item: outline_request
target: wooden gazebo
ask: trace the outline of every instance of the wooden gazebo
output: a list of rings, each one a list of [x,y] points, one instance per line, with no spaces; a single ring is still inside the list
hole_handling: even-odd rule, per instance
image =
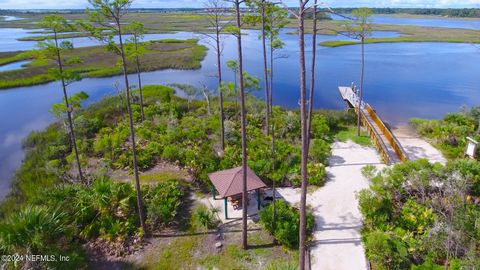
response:
[[[242,206],[241,205],[243,186],[243,171],[242,166],[222,171],[215,172],[208,175],[212,183],[216,190],[212,190],[214,199],[216,199],[216,192],[220,199],[224,198],[225,204],[225,219],[228,219],[227,206],[228,201],[232,201],[231,202],[234,207]],[[254,190],[257,192],[258,209],[260,209],[260,195],[259,190],[266,187],[265,183],[247,166],[247,192]]]

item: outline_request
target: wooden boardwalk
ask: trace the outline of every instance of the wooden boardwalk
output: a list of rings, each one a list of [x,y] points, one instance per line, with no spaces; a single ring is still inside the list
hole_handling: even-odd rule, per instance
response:
[[[408,157],[405,151],[395,136],[376,113],[370,105],[362,101],[360,108],[360,110],[358,109],[359,99],[357,95],[351,87],[339,87],[339,92],[349,108],[355,108],[355,112],[361,114],[361,122],[366,128],[373,142],[380,153],[384,162],[387,164],[392,164],[407,161]]]

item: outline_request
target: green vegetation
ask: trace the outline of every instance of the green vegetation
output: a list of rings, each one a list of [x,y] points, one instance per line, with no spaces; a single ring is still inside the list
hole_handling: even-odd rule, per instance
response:
[[[141,62],[140,71],[151,71],[170,68],[177,69],[197,69],[201,67],[201,62],[205,56],[207,48],[197,44],[197,40],[173,40],[169,39],[145,43],[147,49],[146,53],[139,57]],[[21,60],[30,59],[34,59],[34,61],[22,69],[3,72],[0,72],[0,89],[46,83],[54,80],[54,76],[47,71],[55,65],[55,64],[42,58],[37,51],[23,52],[12,55],[12,53],[0,53],[0,63],[8,63]],[[121,68],[118,64],[118,58],[115,54],[105,52],[105,46],[95,46],[74,49],[65,53],[65,57],[80,60],[75,62],[67,63],[65,65],[70,71],[84,77],[107,77],[122,74]],[[136,68],[134,63],[129,61],[128,70],[129,73],[136,73]]]
[[[0,65],[5,65],[11,63],[29,59],[31,58],[30,54],[26,52],[3,52],[1,53],[0,54]]]
[[[351,140],[356,143],[363,146],[372,146],[372,143],[370,137],[367,132],[363,131],[362,131],[360,136],[357,136],[357,129],[353,127],[348,127],[342,130],[341,130],[336,134],[336,138],[342,142],[346,142],[347,140]]]
[[[413,42],[444,42],[467,43],[480,43],[480,35],[478,30],[458,29],[401,25],[388,25],[374,24],[372,30],[375,31],[397,31],[403,36],[391,38],[375,38],[367,39],[365,43]],[[200,32],[205,31],[211,26],[208,21],[206,15],[193,13],[153,13],[130,13],[125,16],[125,22],[138,21],[144,24],[147,33],[161,33],[175,31],[189,31]],[[413,14],[469,17],[478,17],[478,13],[478,9],[451,9],[446,10],[436,9],[424,9],[416,10],[402,9],[397,11],[401,13]],[[39,14],[24,14],[27,20],[16,21],[0,22],[0,27],[38,28],[33,22],[38,22],[45,14]],[[342,27],[343,21],[327,20],[323,20],[319,34],[335,35],[346,30]],[[85,14],[63,14],[67,19],[74,20],[81,20],[86,18]],[[352,44],[339,41],[341,43],[331,42],[321,42],[322,46],[335,47]],[[296,28],[296,19],[288,18],[286,28]],[[312,30],[311,20],[306,20],[305,28],[307,32]],[[85,36],[85,33],[68,33],[66,37]],[[41,40],[43,37],[27,37],[21,40]],[[259,29],[260,25],[246,25],[244,28]],[[385,9],[386,14],[398,14],[390,9]],[[374,13],[379,14],[378,12],[383,10],[372,9]],[[232,17],[227,16],[224,20],[231,21]],[[467,14],[477,14],[476,16],[465,15]],[[428,12],[428,14],[422,13],[418,11]],[[348,9],[344,12],[352,12]],[[343,11],[343,9],[334,9],[336,10]]]
[[[378,172],[372,166],[364,168],[364,174],[372,181],[369,189],[361,191],[359,197],[360,209],[364,217],[363,241],[365,245],[367,257],[371,262],[374,269],[444,269],[445,265],[452,269],[477,269],[480,265],[480,226],[480,210],[478,204],[478,198],[480,194],[480,162],[472,160],[459,160],[450,162],[445,166],[438,164],[430,164],[425,160],[409,162]]]
[[[469,17],[478,18],[480,15],[480,9],[476,8],[466,8],[458,9],[450,8],[446,9],[434,8],[372,8],[373,14],[398,14],[403,15],[407,14],[416,15],[431,15],[449,17]],[[355,8],[335,8],[336,12],[346,14],[350,14]]]
[[[259,213],[260,219],[260,224],[268,231],[283,245],[289,248],[293,249],[298,247],[299,241],[300,213],[299,215],[298,209],[288,205],[284,200],[277,201],[275,206],[276,214],[275,224],[273,224],[273,204],[270,204]],[[307,237],[311,236],[313,229],[314,221],[314,217],[311,212],[307,212]]]
[[[140,13],[134,12],[130,12],[124,15],[125,22],[138,21],[144,24],[148,33],[159,33],[181,31],[200,31],[208,29],[210,26],[204,14],[187,13],[177,12],[144,12]],[[9,27],[31,29],[38,29],[39,27],[33,23],[40,21],[47,13],[34,12],[22,14],[20,16],[26,19],[13,21],[0,21],[0,28],[7,28]],[[76,13],[61,13],[65,18],[72,21],[86,20],[87,16],[84,12]],[[229,20],[233,17],[226,17]],[[78,36],[79,36],[85,33],[79,33]],[[70,35],[78,35],[73,33]]]
[[[210,209],[204,205],[203,204],[198,206],[197,206],[194,211],[191,218],[191,223],[192,229],[195,229],[195,231],[200,231],[202,228],[206,231],[216,228],[216,225],[218,225],[218,221],[216,217],[217,209]]]
[[[434,145],[441,150],[446,157],[451,159],[463,157],[467,141],[466,137],[470,137],[477,140],[480,140],[480,136],[479,132],[480,128],[480,107],[474,107],[474,108],[458,113],[449,113],[441,120],[428,120],[415,118],[411,120],[411,124],[416,128],[419,134],[431,140]]]
[[[104,177],[95,179],[90,187],[78,184],[62,184],[45,188],[42,192],[45,196],[36,198],[18,212],[10,212],[2,222],[0,229],[0,247],[3,254],[29,254],[45,252],[54,255],[70,256],[70,261],[66,264],[62,262],[40,262],[32,263],[31,267],[40,268],[54,267],[71,268],[77,268],[83,265],[86,259],[80,246],[83,242],[94,243],[98,247],[118,256],[128,254],[130,249],[137,249],[141,243],[140,239],[143,237],[143,231],[137,228],[138,217],[135,213],[135,192],[132,184],[118,183]],[[177,182],[172,180],[155,186],[146,188],[145,199],[148,217],[147,221],[153,228],[170,223],[176,216],[183,192]]]
[[[400,35],[399,37],[379,38],[369,38],[365,39],[365,44],[380,43],[413,42],[439,42],[462,43],[480,43],[480,31],[476,30],[462,29],[415,26],[403,25],[405,26],[397,25],[388,25],[372,24],[372,31],[397,31]],[[337,41],[325,41],[320,43],[320,45],[330,47],[336,47],[348,45],[356,45],[361,43],[358,41],[351,41],[339,40]],[[325,27],[331,33],[335,33],[347,31],[347,29],[343,27],[341,23],[336,22],[332,23],[325,23],[330,24]]]
[[[47,35],[33,36],[29,36],[17,39],[19,41],[42,41],[52,39],[55,37],[52,35],[48,35],[48,31],[46,34]],[[56,37],[60,39],[65,39],[79,37],[87,37],[88,35],[88,33],[64,33],[56,35],[58,36]]]
[[[1,206],[4,227],[0,228],[0,243],[5,243],[21,213],[33,205],[47,209],[52,213],[65,213],[65,220],[57,221],[68,245],[62,245],[63,241],[49,242],[39,241],[49,249],[55,250],[60,254],[70,254],[77,256],[79,266],[85,262],[84,249],[79,247],[85,244],[119,255],[126,254],[139,247],[144,233],[138,226],[133,182],[115,178],[116,172],[132,173],[131,151],[125,151],[129,136],[128,119],[125,114],[124,94],[117,96],[108,97],[85,109],[76,106],[74,117],[80,160],[89,185],[68,183],[75,179],[73,150],[69,140],[68,133],[62,121],[53,124],[43,131],[33,132],[25,141],[26,158],[16,173],[11,194]],[[176,218],[180,215],[183,200],[191,186],[178,181],[183,176],[177,172],[171,172],[164,175],[160,172],[146,172],[160,162],[170,162],[187,169],[201,190],[209,190],[208,173],[240,165],[241,160],[240,147],[240,129],[238,121],[238,111],[233,98],[225,101],[227,146],[222,156],[217,154],[219,121],[215,114],[208,114],[206,101],[190,101],[174,96],[174,91],[169,87],[148,85],[143,88],[145,108],[145,120],[140,122],[140,109],[138,104],[132,104],[137,140],[138,166],[143,171],[141,179],[148,227],[153,231],[177,224]],[[300,155],[299,120],[298,112],[288,111],[274,106],[273,119],[276,123],[276,147],[275,168],[272,172],[271,140],[263,134],[263,103],[248,94],[248,119],[249,139],[247,145],[250,156],[249,165],[265,182],[277,181],[280,185],[298,184]],[[344,125],[352,124],[353,116],[342,112],[322,111],[315,113],[312,125],[314,155],[310,156],[311,184],[321,185],[325,176],[325,163],[330,151],[329,142],[333,141],[333,134]],[[192,230],[206,232],[215,222],[212,213],[198,208],[192,213],[192,222],[188,227]],[[56,227],[52,227],[53,232],[43,231],[39,239],[55,239]],[[27,243],[17,242],[7,251],[22,251]],[[252,251],[246,252],[255,258],[262,256]],[[31,233],[38,232],[29,230],[26,237],[34,237]],[[245,265],[252,265],[252,260]]]
[[[365,40],[365,44],[386,43],[396,43],[419,42],[437,42],[460,43],[476,43],[476,44],[480,43],[480,40],[473,40],[469,38],[463,38],[454,36],[447,39],[447,38],[416,36],[400,36],[402,37],[382,38],[370,38]],[[362,43],[355,41],[324,41],[319,44],[326,47],[339,47],[349,45],[357,45]]]
[[[257,230],[249,233],[249,242],[253,248],[246,250],[241,249],[238,245],[240,235],[237,233],[228,233],[227,242],[223,248],[217,252],[212,252],[206,244],[212,241],[214,235],[203,234],[179,236],[163,246],[163,248],[156,250],[149,250],[147,254],[139,265],[141,269],[160,269],[165,270],[188,269],[195,269],[198,267],[205,267],[205,269],[218,269],[222,270],[237,269],[241,270],[256,269],[281,270],[284,269],[297,269],[294,262],[298,256],[296,252],[283,248],[280,246],[271,245],[272,239],[268,232],[261,230]]]

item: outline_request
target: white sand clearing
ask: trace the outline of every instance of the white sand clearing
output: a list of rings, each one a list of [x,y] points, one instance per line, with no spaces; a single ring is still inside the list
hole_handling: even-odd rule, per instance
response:
[[[392,131],[404,149],[408,156],[410,160],[416,160],[424,158],[428,159],[432,163],[438,162],[442,164],[446,164],[446,160],[439,150],[435,148],[431,145],[425,140],[419,137],[414,128],[408,125],[393,128]]]

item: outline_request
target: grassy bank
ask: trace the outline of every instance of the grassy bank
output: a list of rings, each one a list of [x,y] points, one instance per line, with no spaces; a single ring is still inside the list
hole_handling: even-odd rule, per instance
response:
[[[15,62],[24,60],[32,58],[30,57],[32,56],[28,53],[17,51],[19,52],[1,52],[0,55],[0,65],[4,65]]]
[[[49,33],[45,33],[45,35],[39,36],[29,36],[17,39],[19,41],[43,41],[48,39],[52,39],[55,37],[52,35],[47,34]],[[81,37],[88,37],[89,35],[88,33],[84,33],[80,32],[78,33],[71,33],[59,34],[58,37],[59,39],[63,39]]]
[[[373,31],[397,31],[400,33],[400,37],[378,38],[369,38],[364,41],[368,44],[377,43],[388,43],[411,42],[437,42],[460,43],[480,43],[480,31],[476,30],[462,29],[429,27],[417,26],[386,25],[385,25],[373,24]],[[337,41],[325,41],[320,43],[320,45],[328,47],[335,47],[360,44],[356,41],[343,41],[339,40]],[[340,24],[334,24],[330,26],[333,31],[341,32],[345,30]]]
[[[127,22],[134,21],[138,21],[144,24],[146,29],[150,33],[156,33],[170,31],[195,31],[206,30],[210,26],[205,16],[201,14],[187,13],[157,13],[153,12],[149,13],[133,13],[135,12],[126,14],[124,18]],[[13,28],[40,29],[35,23],[41,21],[43,17],[49,13],[29,13],[20,15],[24,20],[6,21],[0,21],[0,28]],[[77,14],[62,14],[65,18],[73,21],[80,20],[86,20],[87,16],[81,12]]]
[[[472,41],[471,39],[443,38],[422,37],[420,36],[415,37],[407,36],[400,36],[402,37],[384,38],[370,38],[365,40],[365,44],[388,43],[400,43],[423,42],[437,42],[458,43],[470,43],[479,44],[480,40]],[[362,43],[355,41],[326,41],[320,43],[321,46],[330,47],[338,47],[352,45],[358,45]]]
[[[141,71],[152,71],[171,68],[176,69],[197,69],[201,67],[201,62],[205,56],[207,48],[204,46],[198,45],[197,40],[161,40],[147,43],[148,52],[140,57],[141,65]],[[47,72],[50,68],[55,67],[55,63],[42,61],[35,59],[35,53],[21,52],[16,54],[10,53],[0,53],[0,63],[8,63],[31,58],[35,60],[23,69],[0,72],[0,89],[40,84],[53,81],[53,77]],[[67,67],[80,74],[82,78],[91,77],[107,77],[121,74],[121,68],[117,65],[118,61],[117,55],[106,51],[104,46],[96,46],[79,48],[67,53],[66,58],[78,57],[82,62],[68,65]],[[129,63],[128,73],[133,73],[136,71],[133,64]]]
[[[476,30],[446,28],[405,25],[374,24],[372,30],[377,31],[397,31],[403,36],[392,38],[370,39],[368,43],[405,42],[443,42],[480,43],[480,31]],[[208,31],[210,26],[205,15],[190,13],[132,13],[125,16],[126,21],[136,20],[143,23],[148,33],[158,33],[176,31],[184,31],[195,32]],[[45,14],[25,14],[26,19],[20,21],[0,22],[0,27],[11,27],[36,28],[34,22],[38,22]],[[319,34],[334,35],[345,30],[342,21],[321,21],[319,24]],[[356,44],[351,42],[343,42],[342,41],[321,43],[321,45],[333,47]],[[65,14],[66,18],[72,20],[83,20],[87,18],[84,14]],[[297,28],[297,23],[295,19],[288,19],[287,27],[293,30]],[[311,33],[312,25],[311,20],[306,20],[305,25],[305,29],[307,33]],[[26,37],[20,40],[31,40],[35,41],[42,40],[42,37]],[[64,34],[71,37],[84,36],[83,33]],[[246,25],[245,28],[259,29],[259,26]],[[227,21],[233,19],[226,17]],[[395,16],[403,16],[399,14]]]

